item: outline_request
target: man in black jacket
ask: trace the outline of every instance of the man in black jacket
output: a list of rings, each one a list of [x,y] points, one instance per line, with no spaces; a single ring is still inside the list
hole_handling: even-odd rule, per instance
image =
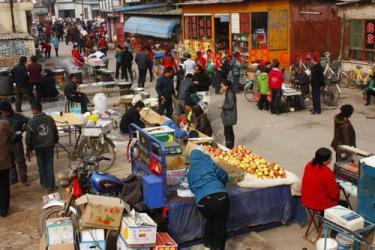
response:
[[[32,109],[33,117],[29,121],[27,126],[26,135],[27,153],[29,157],[31,152],[34,150],[36,155],[38,168],[40,176],[40,183],[42,186],[47,188],[49,192],[53,192],[55,188],[54,167],[54,148],[59,138],[57,128],[55,122],[52,117],[42,113],[42,108],[40,104],[37,103],[32,105]]]
[[[120,124],[120,131],[124,134],[128,134],[129,130],[129,125],[133,123],[134,124],[141,128],[145,128],[145,124],[140,120],[140,113],[145,106],[145,105],[142,101],[138,101],[135,105],[135,106],[128,109],[122,118]]]
[[[156,86],[155,88],[158,95],[159,106],[159,110],[158,111],[160,115],[164,115],[165,114],[170,118],[172,117],[173,109],[173,95],[175,94],[174,90],[173,81],[173,73],[174,71],[172,67],[167,67],[164,72],[164,74],[159,77],[157,81]]]
[[[146,80],[147,71],[149,67],[151,60],[150,55],[146,52],[144,48],[142,48],[137,54],[135,60],[135,61],[138,66],[139,75],[138,78],[138,86],[139,88],[143,88]]]
[[[129,73],[130,77],[132,83],[134,81],[132,72],[132,68],[133,56],[131,52],[129,50],[128,46],[126,46],[122,53],[122,74],[122,78],[123,80],[125,76],[125,80],[128,81],[128,75]]]
[[[25,157],[24,149],[22,139],[23,125],[28,123],[28,121],[26,117],[18,113],[14,112],[10,103],[5,101],[0,104],[1,118],[2,119],[8,120],[14,133],[12,139],[10,143],[10,152],[12,165],[10,169],[10,184],[14,184],[19,180],[26,186],[30,185],[27,180],[27,167]]]
[[[87,107],[89,104],[89,100],[86,94],[84,93],[78,92],[77,88],[78,86],[78,77],[75,75],[71,75],[70,79],[71,80],[67,82],[64,87],[64,94],[69,101],[79,103],[81,104],[81,113],[83,113],[83,114],[87,112]]]
[[[191,74],[187,74],[185,78],[181,82],[179,87],[177,91],[177,99],[175,108],[174,113],[175,114],[180,116],[181,114],[186,113],[184,109],[186,101],[190,100],[191,96],[197,91],[195,91],[196,87],[193,82],[193,75]]]
[[[324,85],[324,72],[323,68],[320,63],[313,58],[312,57],[311,62],[313,65],[311,71],[311,78],[312,96],[313,108],[311,114],[313,115],[322,113],[321,112],[321,102],[320,97],[321,93],[321,89]]]
[[[21,56],[19,62],[20,63],[16,65],[12,71],[12,76],[14,81],[16,85],[15,91],[16,97],[16,111],[18,112],[22,112],[22,105],[23,95],[27,96],[31,106],[32,102],[33,104],[34,99],[32,91],[32,88],[28,81],[29,81],[28,72],[26,65],[27,61],[27,59],[25,56]]]

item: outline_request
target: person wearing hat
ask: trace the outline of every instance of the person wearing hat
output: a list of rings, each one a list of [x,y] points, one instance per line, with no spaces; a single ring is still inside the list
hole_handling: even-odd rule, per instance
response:
[[[10,103],[5,101],[0,103],[0,107],[1,115],[0,119],[5,120],[9,122],[14,133],[12,138],[11,138],[9,147],[10,153],[11,165],[9,179],[10,177],[10,184],[13,184],[19,181],[21,181],[25,186],[29,186],[27,175],[27,168],[22,138],[23,127],[28,121],[26,117],[18,113],[14,112]]]
[[[9,122],[5,120],[0,120],[0,217],[6,217],[8,213],[9,208],[10,196],[9,170],[11,166],[10,152],[10,146],[9,142],[13,135],[13,133]]]
[[[332,151],[326,148],[321,148],[316,151],[314,159],[307,164],[304,171],[302,182],[301,197],[303,206],[310,209],[323,212],[326,209],[338,205],[340,201],[340,190],[336,182],[336,177],[333,171],[328,166],[332,160]]]
[[[353,105],[347,104],[340,107],[340,113],[335,116],[334,119],[334,135],[333,139],[331,143],[332,148],[336,151],[336,157],[339,157],[338,148],[339,145],[346,145],[356,147],[356,134],[354,128],[351,123],[349,119],[352,115],[354,111]]]

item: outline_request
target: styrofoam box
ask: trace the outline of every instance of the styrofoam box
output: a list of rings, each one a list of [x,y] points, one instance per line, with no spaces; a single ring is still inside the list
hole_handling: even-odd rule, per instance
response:
[[[47,244],[48,246],[61,244],[65,244],[74,243],[74,231],[72,222],[70,218],[67,218],[63,217],[65,218],[60,218],[48,219],[46,222],[46,238]]]
[[[123,216],[121,224],[120,234],[123,238],[128,246],[137,245],[149,245],[156,244],[156,240],[157,226],[155,222],[145,213],[138,213],[139,216],[143,223],[143,225],[137,225],[133,219],[131,215]]]
[[[104,229],[92,229],[88,230],[82,230],[80,234],[81,234],[81,242],[90,242],[101,241],[105,241],[105,233]]]
[[[123,239],[121,235],[119,235],[117,239],[117,250],[150,250],[150,248],[138,248],[140,247],[135,248],[131,248],[127,247],[127,246],[124,239]]]
[[[80,250],[105,250],[106,248],[106,241],[94,241],[90,242],[81,242],[79,246],[80,246]]]

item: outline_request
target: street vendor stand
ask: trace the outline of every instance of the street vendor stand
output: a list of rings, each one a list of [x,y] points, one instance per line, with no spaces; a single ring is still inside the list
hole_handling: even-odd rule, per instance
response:
[[[168,170],[166,164],[166,157],[167,153],[165,144],[159,141],[143,130],[131,123],[130,128],[130,139],[135,141],[129,151],[133,174],[140,176],[144,178],[152,179],[152,184],[143,185],[144,189],[144,203],[152,209],[161,209],[168,212],[168,232],[180,246],[193,245],[202,239],[203,225],[204,220],[196,206],[194,198],[182,198],[177,196],[175,187],[167,185],[168,181]],[[281,186],[266,188],[241,188],[234,184],[227,186],[227,188],[231,202],[231,208],[228,223],[228,231],[230,234],[239,232],[255,230],[287,223],[295,220],[301,224],[305,223],[306,215],[304,210],[300,203],[299,198],[293,197],[289,186]],[[155,160],[162,171],[158,174],[142,160],[145,156],[140,156],[140,151],[144,152],[145,149],[150,161]],[[149,196],[150,192],[152,195],[152,202]]]

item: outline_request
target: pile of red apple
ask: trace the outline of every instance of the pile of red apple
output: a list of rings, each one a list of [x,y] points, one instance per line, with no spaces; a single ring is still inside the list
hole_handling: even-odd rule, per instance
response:
[[[242,169],[248,173],[252,174],[259,178],[264,179],[269,179],[286,178],[286,174],[285,170],[279,165],[275,163],[270,163],[262,157],[252,152],[252,151],[241,145],[237,146],[230,150],[224,151],[210,145],[206,145],[205,149],[209,154],[231,165],[238,167]]]

